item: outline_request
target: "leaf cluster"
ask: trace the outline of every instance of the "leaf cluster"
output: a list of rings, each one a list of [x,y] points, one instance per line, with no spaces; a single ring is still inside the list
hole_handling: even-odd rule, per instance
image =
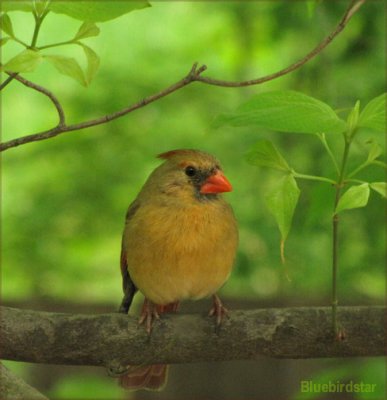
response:
[[[0,39],[0,47],[6,45],[10,40],[22,45],[23,50],[0,66],[0,71],[5,71],[9,73],[20,73],[33,72],[43,62],[48,62],[60,73],[70,77],[84,86],[88,86],[97,72],[100,63],[100,59],[96,52],[89,46],[85,44],[84,39],[100,35],[100,30],[96,23],[108,21],[135,10],[150,6],[148,2],[144,0],[126,2],[114,1],[101,1],[92,3],[88,1],[77,1],[65,2],[57,0],[31,0],[29,1],[6,1],[2,2],[0,18],[0,30],[6,35]],[[48,44],[43,46],[37,44],[38,33],[44,20],[49,13],[63,14],[74,19],[83,21],[78,30],[72,38],[61,42]],[[19,11],[31,13],[35,22],[34,34],[31,43],[25,43],[17,36],[9,12]],[[82,48],[86,61],[86,66],[84,70],[77,59],[59,54],[48,54],[47,50],[65,45],[76,45]]]
[[[273,91],[259,94],[240,106],[233,112],[218,116],[213,123],[216,128],[226,125],[237,127],[244,126],[257,127],[285,133],[313,134],[320,140],[330,159],[336,172],[336,176],[317,176],[300,173],[291,168],[283,156],[271,141],[264,139],[257,142],[246,155],[246,160],[252,165],[273,169],[279,171],[281,176],[275,189],[266,195],[265,200],[268,208],[275,218],[281,234],[282,244],[286,241],[291,225],[293,217],[299,198],[300,190],[297,184],[297,179],[306,179],[325,182],[340,189],[349,186],[347,190],[339,197],[334,209],[334,214],[338,214],[346,210],[363,207],[367,205],[371,189],[386,198],[386,182],[366,182],[354,178],[365,168],[371,166],[386,168],[386,164],[378,158],[382,155],[382,147],[378,144],[377,137],[367,141],[368,151],[363,160],[353,171],[346,172],[350,146],[356,137],[364,131],[372,131],[376,134],[381,134],[386,131],[385,120],[386,94],[382,94],[369,102],[360,113],[359,100],[350,111],[346,120],[342,119],[328,104],[299,92],[293,91]],[[345,151],[342,158],[331,149],[327,139],[328,135],[341,135],[345,143]]]

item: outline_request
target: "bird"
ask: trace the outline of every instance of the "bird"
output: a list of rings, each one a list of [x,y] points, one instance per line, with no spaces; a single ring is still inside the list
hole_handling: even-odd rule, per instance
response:
[[[165,312],[176,312],[181,301],[202,299],[212,296],[213,304],[208,315],[215,317],[215,326],[219,328],[228,311],[216,293],[229,278],[234,264],[238,243],[238,225],[232,209],[221,193],[232,191],[232,185],[226,177],[218,160],[207,152],[191,149],[178,149],[161,153],[157,157],[164,162],[152,172],[135,199],[128,208],[122,240],[121,257],[121,271],[124,296],[118,312],[127,314],[136,291],[141,292],[145,297],[138,324],[145,325],[146,332],[150,335],[155,321]],[[127,367],[126,374],[120,376],[119,383],[125,389],[137,389],[160,390],[165,386],[167,379],[167,366],[162,364]]]

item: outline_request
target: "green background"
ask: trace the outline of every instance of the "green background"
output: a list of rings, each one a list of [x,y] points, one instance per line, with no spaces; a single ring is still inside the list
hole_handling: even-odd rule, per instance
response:
[[[331,282],[331,223],[334,189],[323,183],[300,181],[301,194],[286,247],[288,281],[280,258],[278,229],[264,202],[264,196],[280,178],[276,173],[249,165],[243,157],[256,141],[263,138],[273,140],[294,169],[315,175],[332,175],[333,171],[319,141],[308,135],[280,134],[252,127],[214,129],[211,124],[219,114],[231,111],[257,93],[277,89],[297,90],[326,102],[334,109],[349,109],[359,99],[362,106],[385,90],[385,68],[384,5],[380,0],[366,3],[345,29],[324,52],[296,72],[259,86],[232,89],[194,83],[167,97],[108,124],[7,150],[3,155],[2,210],[3,217],[2,260],[2,295],[3,303],[28,308],[90,312],[115,311],[121,299],[119,260],[121,234],[126,210],[149,174],[159,163],[154,155],[174,148],[197,148],[213,153],[220,159],[234,191],[226,196],[234,208],[240,227],[240,244],[234,272],[220,294],[225,298],[253,306],[329,305]],[[347,2],[321,2],[312,13],[305,2],[262,1],[258,2],[152,2],[152,6],[100,24],[101,36],[84,40],[101,56],[100,71],[87,89],[42,62],[37,71],[24,76],[56,93],[65,110],[68,122],[75,123],[113,112],[161,90],[185,76],[195,61],[209,66],[204,75],[227,80],[251,79],[274,72],[300,59],[334,28],[347,6]],[[368,207],[342,213],[340,230],[339,304],[383,304],[385,294],[385,206],[381,197],[372,192]],[[44,96],[13,81],[2,93],[2,141],[51,128],[56,122],[55,110]],[[41,379],[41,367],[7,363],[52,398],[124,398],[125,394],[98,369],[67,369],[49,379]],[[306,361],[299,361],[299,379],[323,379],[331,373],[332,380],[351,378],[378,384],[379,395],[383,393],[384,365],[377,359],[355,361],[325,360],[316,362],[310,370]],[[42,45],[71,38],[81,23],[64,15],[49,14],[43,24],[38,43]],[[30,14],[13,12],[11,16],[16,34],[25,41],[31,41],[34,20]],[[384,136],[365,133],[354,147],[353,165],[364,159],[365,142],[372,136],[384,147]],[[65,54],[84,60],[80,49],[69,46],[47,50],[45,54]],[[364,179],[384,181],[383,169],[369,168],[361,174]],[[299,395],[298,381],[287,385],[284,398],[313,398]],[[7,42],[2,55],[4,62],[21,50],[20,46]],[[243,389],[229,397],[220,390],[212,398],[246,399]],[[171,381],[167,398],[183,398]],[[340,138],[332,137],[331,142],[339,155],[343,149]],[[164,395],[145,394],[135,398],[153,399]],[[263,391],[258,381],[256,391],[259,399]],[[374,398],[358,393],[356,398]],[[293,364],[283,361],[289,370]]]

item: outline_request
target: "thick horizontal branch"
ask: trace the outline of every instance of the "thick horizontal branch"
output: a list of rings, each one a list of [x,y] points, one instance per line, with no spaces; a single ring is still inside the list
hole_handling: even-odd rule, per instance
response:
[[[381,356],[386,354],[385,307],[341,307],[338,311],[339,322],[347,334],[345,340],[338,342],[332,337],[331,308],[314,308],[262,309],[230,312],[230,318],[224,322],[218,335],[214,332],[214,320],[206,315],[193,314],[179,315],[163,315],[160,321],[156,321],[152,334],[148,337],[143,327],[137,325],[137,318],[120,314],[85,315],[42,312],[1,307],[0,337],[2,338],[1,358],[11,360],[44,363],[108,366],[132,365],[151,363],[180,363],[242,359],[254,359],[262,355],[279,358],[303,358]]]
[[[196,62],[193,66],[189,74],[174,84],[156,94],[149,96],[130,106],[116,112],[101,117],[75,124],[69,125],[65,124],[65,114],[57,98],[49,91],[23,78],[16,74],[12,74],[0,88],[7,85],[11,80],[16,79],[25,85],[33,89],[41,92],[50,98],[54,105],[59,115],[59,122],[57,126],[47,130],[7,141],[0,144],[0,152],[24,144],[48,139],[65,133],[100,125],[123,116],[147,105],[180,89],[194,82],[197,82],[224,87],[241,87],[261,84],[280,77],[292,72],[305,64],[317,55],[331,43],[340,33],[345,27],[353,16],[365,2],[367,0],[352,0],[344,14],[335,29],[312,50],[301,59],[285,68],[271,74],[255,79],[234,82],[221,80],[209,77],[202,76],[202,72],[206,71],[206,65],[198,68]]]

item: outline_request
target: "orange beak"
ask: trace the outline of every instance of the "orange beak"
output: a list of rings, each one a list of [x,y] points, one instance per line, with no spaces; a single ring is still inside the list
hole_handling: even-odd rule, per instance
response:
[[[215,173],[215,174],[210,176],[201,187],[200,192],[202,194],[213,194],[232,191],[232,186],[231,184],[225,176],[219,171]]]

